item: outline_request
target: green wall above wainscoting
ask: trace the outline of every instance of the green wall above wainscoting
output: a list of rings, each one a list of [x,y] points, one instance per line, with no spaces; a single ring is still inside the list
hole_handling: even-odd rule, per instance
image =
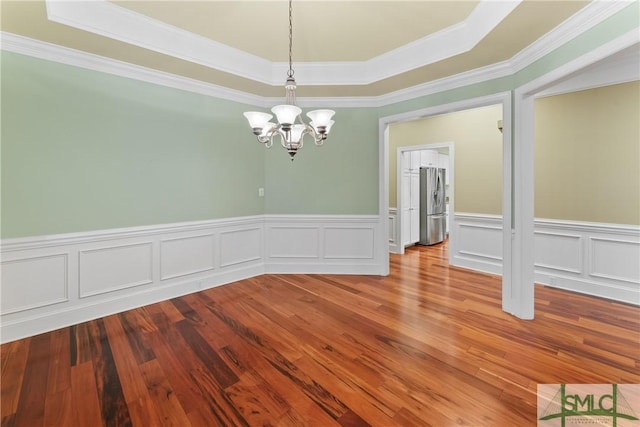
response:
[[[258,197],[258,187],[264,187],[264,152],[256,145],[241,113],[248,108],[241,104],[102,73],[10,53],[2,52],[2,238],[19,237],[261,214],[264,210],[264,199]]]
[[[323,148],[307,144],[292,164],[282,148],[263,149],[254,139],[241,112],[256,108],[235,102],[3,51],[1,55],[1,179],[1,238],[11,238],[265,214],[378,214],[379,189],[379,118],[509,91],[555,70],[621,36],[637,31],[640,3],[634,3],[511,75],[498,74],[489,80],[437,92],[373,108],[338,108],[334,130]],[[465,186],[457,174],[464,171],[456,162],[456,211],[499,213],[497,203],[483,206],[465,202]],[[257,196],[260,187],[265,188],[265,198]],[[633,187],[620,187],[623,195]],[[634,218],[615,220],[629,222]]]
[[[323,146],[316,147],[310,139],[305,139],[305,144],[292,163],[288,154],[279,144],[279,138],[266,154],[265,179],[268,192],[266,196],[266,214],[367,214],[378,215],[378,153],[379,149],[378,130],[378,117],[376,108],[336,108],[335,123],[328,138]]]

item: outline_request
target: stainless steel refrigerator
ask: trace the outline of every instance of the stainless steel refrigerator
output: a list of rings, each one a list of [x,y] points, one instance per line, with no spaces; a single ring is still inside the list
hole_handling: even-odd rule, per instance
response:
[[[420,238],[418,243],[422,245],[432,245],[442,242],[446,236],[446,209],[445,178],[446,170],[442,168],[430,167],[420,167]]]

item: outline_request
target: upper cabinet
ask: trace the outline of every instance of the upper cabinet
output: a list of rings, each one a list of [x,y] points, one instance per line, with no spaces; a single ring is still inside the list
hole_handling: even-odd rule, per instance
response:
[[[424,150],[416,152],[420,154],[420,167],[441,167],[439,165],[438,152],[434,150]]]
[[[449,164],[449,156],[448,154],[438,153],[438,166],[439,168],[443,168],[446,170],[445,179],[445,183],[448,185],[450,181]]]

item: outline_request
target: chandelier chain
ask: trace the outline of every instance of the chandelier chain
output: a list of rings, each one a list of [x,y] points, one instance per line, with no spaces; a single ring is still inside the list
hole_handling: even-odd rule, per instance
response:
[[[289,69],[287,73],[288,77],[293,77],[294,73],[292,66],[292,11],[292,0],[289,0]]]
[[[305,136],[311,136],[315,145],[323,145],[334,122],[332,118],[336,112],[332,110],[321,109],[307,112],[306,114],[310,121],[306,122],[301,118],[302,109],[296,104],[296,82],[294,78],[293,61],[293,25],[292,0],[289,0],[289,53],[289,68],[287,72],[288,77],[285,84],[285,103],[275,106],[270,110],[276,115],[277,123],[270,122],[274,115],[268,113],[252,111],[243,113],[248,120],[253,133],[259,142],[270,148],[273,144],[274,138],[280,137],[282,148],[286,149],[292,160],[296,154],[303,146]]]

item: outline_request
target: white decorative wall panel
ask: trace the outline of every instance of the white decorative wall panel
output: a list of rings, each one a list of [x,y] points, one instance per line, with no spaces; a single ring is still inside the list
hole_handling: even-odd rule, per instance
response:
[[[3,315],[67,301],[68,297],[68,256],[63,254],[8,260],[1,262],[1,277],[2,281],[1,292],[1,311]]]
[[[573,273],[579,273],[583,270],[582,265],[583,254],[582,253],[582,239],[580,235],[555,234],[544,232],[535,232],[535,267],[551,269]]]
[[[640,305],[640,227],[621,225],[538,219],[535,222],[535,281],[538,283],[634,304]],[[501,226],[501,217],[475,214],[455,214],[454,219],[454,231],[450,236],[450,250],[452,254],[452,265],[500,274],[502,265],[501,248],[502,231]]]
[[[272,273],[361,274],[380,274],[384,269],[382,255],[387,248],[376,247],[377,242],[384,239],[375,240],[376,232],[382,225],[379,216],[365,215],[361,216],[351,215],[346,216],[330,215],[271,215],[265,217],[267,235],[265,265],[265,272]]]
[[[160,241],[160,258],[161,280],[166,280],[186,275],[208,271],[215,269],[214,260],[214,234],[172,238]]]
[[[374,259],[374,230],[371,228],[365,228],[325,227],[324,246],[324,259]]]
[[[376,247],[377,241],[384,245],[384,239],[375,238],[384,228],[387,217],[350,215],[284,216],[273,215],[248,217],[19,239],[2,240],[2,288],[1,319],[2,341],[9,341],[218,285],[269,272],[284,273],[383,274],[382,256],[386,248]],[[640,305],[640,227],[536,220],[536,282]],[[502,221],[498,216],[456,214],[453,221],[450,245],[453,265],[500,274],[501,269]]]
[[[220,266],[225,267],[252,261],[256,261],[262,259],[262,228],[254,228],[250,229],[236,230],[222,232],[220,236]]]
[[[479,225],[467,223],[461,223],[458,228],[459,234],[458,238],[459,244],[459,252],[460,254],[500,261],[502,260],[502,229],[498,227],[483,225]]]
[[[113,247],[108,247],[79,251],[79,292],[81,298],[153,283],[152,270],[152,256],[153,252],[152,243],[144,243]]]
[[[307,227],[295,226],[271,226],[268,230],[268,234],[267,238],[269,249],[269,258],[320,258],[320,253],[319,247],[320,243],[320,227],[316,226]]]
[[[618,239],[590,238],[590,276],[629,282],[636,284],[640,282],[640,243],[632,241]]]
[[[392,253],[399,253],[399,243],[397,233],[398,224],[397,223],[397,208],[389,208],[388,223],[388,228],[389,250]]]

